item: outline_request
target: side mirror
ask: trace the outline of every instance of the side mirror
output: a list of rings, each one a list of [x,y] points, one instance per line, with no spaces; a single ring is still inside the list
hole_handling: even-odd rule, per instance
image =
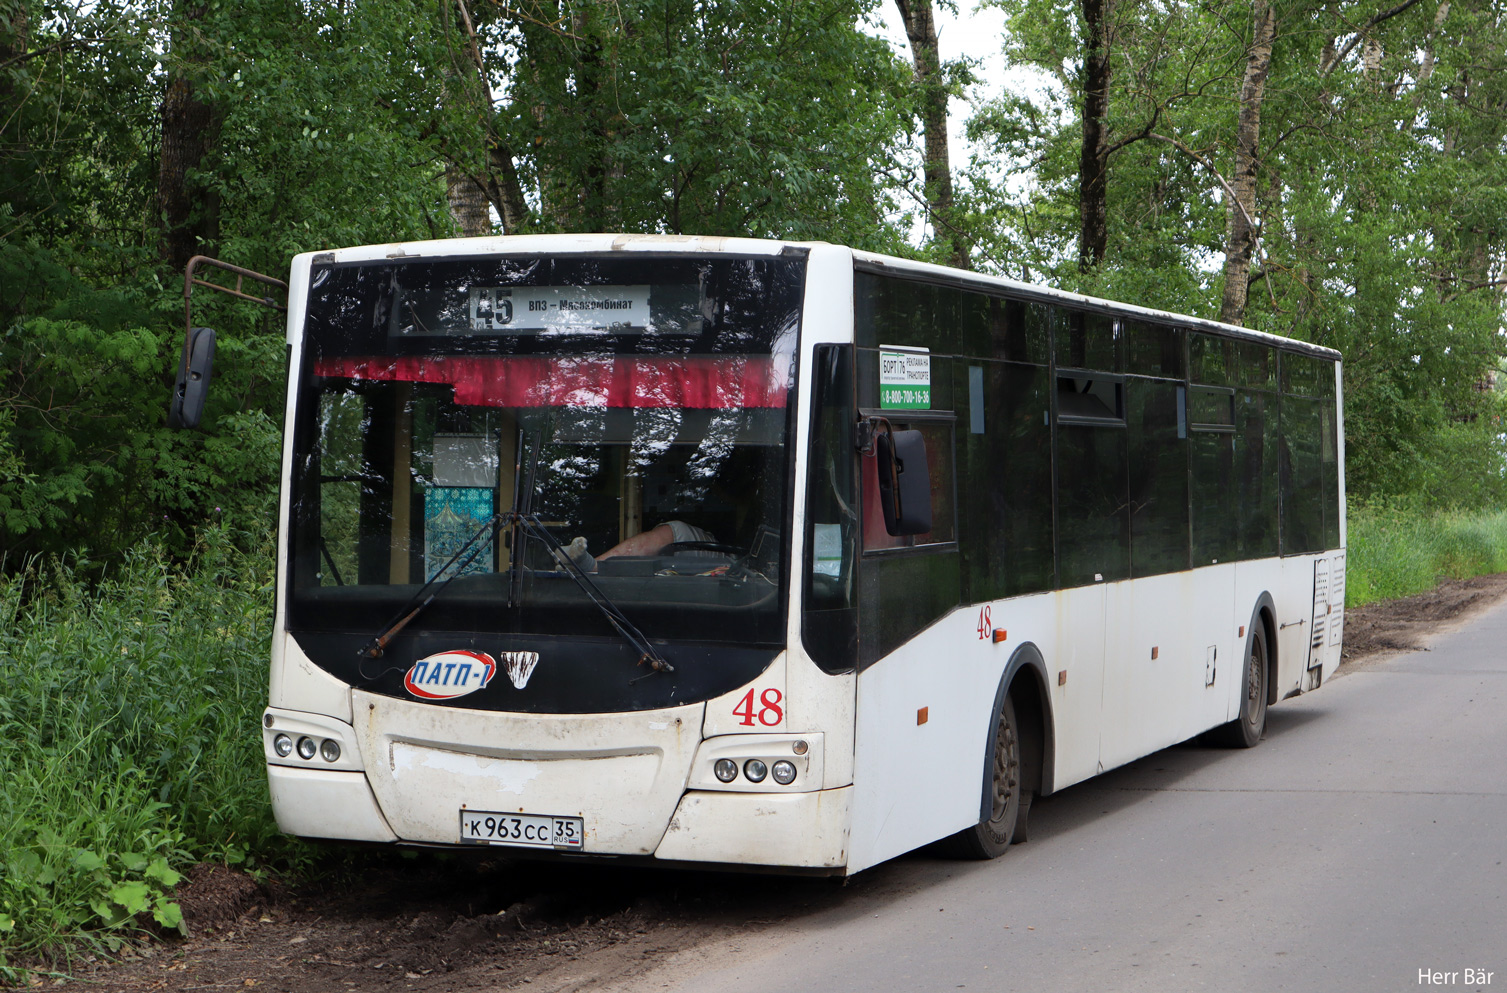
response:
[[[875,437],[879,492],[887,532],[893,536],[926,534],[932,530],[931,484],[925,443],[921,430],[890,430]]]
[[[196,428],[200,423],[210,381],[215,348],[215,332],[209,328],[192,328],[184,347],[168,415],[169,426],[175,428]]]

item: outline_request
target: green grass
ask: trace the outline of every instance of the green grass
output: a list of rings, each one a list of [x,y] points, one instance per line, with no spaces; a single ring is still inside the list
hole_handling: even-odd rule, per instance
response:
[[[1425,513],[1403,506],[1351,507],[1348,517],[1346,577],[1346,605],[1351,606],[1423,592],[1435,587],[1441,578],[1462,578],[1507,571],[1507,511],[1448,511]]]
[[[36,564],[23,575],[0,579],[0,961],[0,981],[16,978],[16,961],[63,954],[81,945],[117,949],[124,935],[149,918],[171,930],[181,919],[170,894],[182,868],[201,859],[257,867],[300,857],[298,846],[278,835],[270,814],[258,723],[266,698],[267,659],[273,607],[271,548],[242,554],[223,530],[207,534],[193,563],[176,570],[152,547],[138,548],[106,579],[88,585],[66,564]]]

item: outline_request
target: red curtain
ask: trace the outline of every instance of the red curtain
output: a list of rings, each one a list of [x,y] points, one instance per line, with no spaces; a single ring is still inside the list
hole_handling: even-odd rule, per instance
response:
[[[639,356],[587,357],[559,356],[423,356],[415,357],[335,357],[315,360],[315,375],[356,379],[450,384],[455,389],[455,403],[470,406],[541,407],[552,406],[723,409],[784,407],[787,386],[770,356],[707,356],[685,357]]]

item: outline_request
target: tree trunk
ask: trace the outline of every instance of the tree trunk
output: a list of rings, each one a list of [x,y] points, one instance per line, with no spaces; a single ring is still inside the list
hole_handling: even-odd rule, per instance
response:
[[[1113,0],[1080,0],[1085,32],[1083,82],[1084,87],[1079,182],[1080,220],[1079,266],[1081,271],[1088,272],[1103,260],[1107,247],[1107,145],[1105,127],[1112,74],[1110,21],[1113,11]]]
[[[490,214],[490,203],[486,192],[466,173],[452,165],[445,170],[448,204],[452,219],[461,237],[479,237],[493,234],[493,229]]]
[[[950,264],[959,268],[969,268],[969,254],[967,241],[953,212],[953,195],[947,127],[948,92],[941,71],[939,49],[931,0],[895,0],[904,22],[913,57],[914,75],[921,98],[924,148],[924,179],[926,208],[932,224],[934,238],[947,246]]]
[[[1438,8],[1430,31],[1425,42],[1423,57],[1418,73],[1411,113],[1407,122],[1407,130],[1411,131],[1416,124],[1417,118],[1436,63],[1435,49],[1437,38],[1449,13],[1451,0],[1442,0]]]
[[[528,223],[528,210],[510,147],[497,137],[494,129],[489,150],[489,159],[491,167],[489,197],[498,210],[502,223],[504,234],[518,234]]]
[[[192,256],[211,252],[218,237],[219,196],[213,189],[190,175],[202,166],[217,143],[222,117],[221,110],[202,97],[195,79],[207,60],[189,40],[202,28],[207,4],[182,2],[174,4],[169,66],[164,97],[160,109],[162,139],[156,203],[158,211],[160,257],[174,271],[182,270]]]
[[[1220,319],[1231,324],[1243,324],[1248,295],[1250,267],[1257,236],[1252,223],[1255,217],[1261,110],[1271,59],[1275,33],[1275,14],[1267,0],[1255,0],[1252,7],[1253,34],[1241,91],[1235,154],[1235,169],[1231,181],[1235,202],[1230,204],[1226,243],[1225,282]]]
[[[578,185],[573,221],[568,223],[567,230],[597,232],[613,230],[608,214],[608,180],[612,170],[612,134],[609,120],[612,108],[608,90],[608,54],[603,40],[607,32],[601,21],[604,15],[598,10],[595,0],[587,0],[577,6],[572,17],[572,29],[578,39],[575,64],[577,105],[582,114],[583,133],[578,138],[588,151],[575,181]]]
[[[476,25],[464,0],[455,0],[467,37],[465,59],[455,59],[454,75],[460,75],[459,61],[467,62],[476,79],[475,96],[486,152],[482,175],[475,179],[453,164],[446,170],[447,190],[452,217],[465,237],[493,233],[487,202],[496,207],[505,234],[517,234],[527,222],[528,211],[510,149],[498,131],[495,101],[488,77],[483,47],[477,35]]]

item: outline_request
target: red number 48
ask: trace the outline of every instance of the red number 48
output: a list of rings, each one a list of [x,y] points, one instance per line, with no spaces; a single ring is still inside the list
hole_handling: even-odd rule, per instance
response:
[[[770,727],[779,725],[783,719],[781,690],[769,687],[760,693],[757,701],[759,705],[756,710],[755,689],[750,689],[733,709],[733,714],[743,719],[739,723],[743,726],[754,726],[756,722],[761,725]]]

